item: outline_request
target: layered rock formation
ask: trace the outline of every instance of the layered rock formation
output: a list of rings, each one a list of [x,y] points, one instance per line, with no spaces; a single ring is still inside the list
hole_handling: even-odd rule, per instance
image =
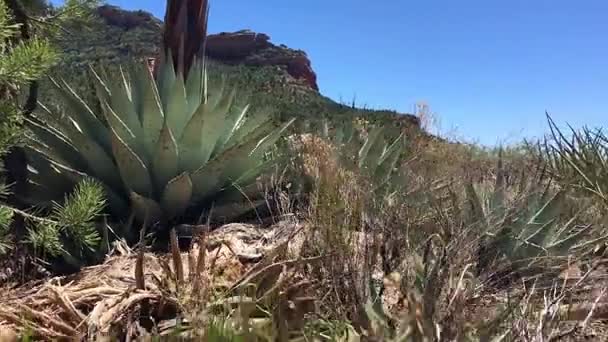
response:
[[[282,45],[272,43],[269,35],[246,30],[213,34],[208,36],[206,54],[216,63],[210,63],[210,75],[222,74],[235,84],[247,84],[247,90],[257,94],[248,100],[254,108],[270,108],[286,117],[305,117],[317,116],[332,121],[354,116],[396,127],[410,127],[419,128],[419,122],[417,117],[388,110],[379,110],[363,108],[356,108],[338,103],[320,93],[316,75],[305,52]],[[90,89],[85,76],[91,66],[105,65],[118,66],[136,60],[141,62],[159,56],[163,22],[146,11],[128,11],[115,6],[104,5],[98,8],[97,12],[100,19],[95,22],[90,30],[74,30],[73,34],[63,36],[57,43],[63,51],[62,61],[57,67],[57,73],[73,82],[82,89]],[[41,96],[54,96],[50,93]]]
[[[97,14],[109,25],[123,28],[125,31],[139,27],[144,27],[161,28],[161,21],[154,17],[150,13],[143,11],[130,11],[124,10],[116,6],[105,5],[98,7]]]
[[[277,46],[271,43],[268,35],[261,33],[256,33],[249,30],[243,30],[232,33],[226,33],[212,34],[208,36],[206,53],[210,57],[229,64],[241,64],[257,66],[273,65],[278,66],[285,67],[288,73],[296,79],[302,80],[313,89],[318,91],[318,87],[316,79],[316,75],[312,68],[311,63],[304,51],[290,49],[284,46]]]
[[[291,49],[285,46],[278,46],[270,42],[270,38],[267,34],[253,32],[248,29],[231,33],[209,34],[206,53],[209,57],[227,64],[241,64],[255,66],[277,66],[285,69],[290,76],[297,80],[302,81],[312,89],[318,92],[317,77],[305,52],[298,50]],[[126,11],[114,6],[105,5],[98,8],[98,15],[109,25],[122,28],[126,31],[142,27],[156,29],[160,33],[162,22],[149,13],[142,11]]]

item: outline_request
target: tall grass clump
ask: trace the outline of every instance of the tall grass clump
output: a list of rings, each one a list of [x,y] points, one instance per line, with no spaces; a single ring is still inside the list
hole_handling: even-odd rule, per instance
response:
[[[531,290],[520,291],[520,284],[550,286],[559,274],[584,258],[603,237],[595,222],[590,221],[588,208],[567,189],[554,182],[526,145],[505,150],[468,152],[468,159],[475,153],[485,162],[483,177],[462,177],[468,172],[464,158],[459,168],[440,168],[454,159],[446,158],[454,148],[448,146],[434,159],[439,169],[429,176],[420,172],[431,156],[413,141],[406,147],[402,147],[389,173],[400,180],[381,191],[375,191],[384,178],[377,178],[357,161],[365,153],[374,137],[372,129],[363,132],[362,143],[344,137],[338,129],[333,132],[340,138],[326,139],[330,135],[307,136],[299,144],[305,171],[312,183],[306,220],[310,227],[303,250],[312,255],[329,255],[329,260],[308,269],[308,277],[319,279],[316,290],[323,299],[321,309],[325,316],[348,321],[358,334],[382,334],[383,338],[398,338],[403,333],[436,338],[440,336],[454,338],[493,336],[504,333],[517,334],[510,322],[517,319],[514,308]],[[497,306],[490,316],[475,320],[481,312],[472,303],[486,294],[496,292],[513,295],[512,302]],[[383,138],[386,145],[377,149],[383,153],[390,151],[390,139]]]

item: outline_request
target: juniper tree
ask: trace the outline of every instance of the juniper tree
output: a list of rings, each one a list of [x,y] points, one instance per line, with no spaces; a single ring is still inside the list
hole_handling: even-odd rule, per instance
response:
[[[69,0],[61,7],[55,8],[43,0],[2,0],[0,4],[0,166],[5,168],[4,177],[0,178],[0,256],[13,248],[13,241],[28,242],[37,251],[46,256],[56,257],[61,256],[72,264],[79,265],[84,255],[97,247],[102,239],[93,221],[103,207],[104,201],[100,187],[94,182],[88,180],[79,185],[71,195],[67,196],[64,203],[57,203],[46,218],[26,213],[27,206],[19,201],[19,194],[26,181],[26,162],[19,138],[25,133],[22,122],[36,110],[38,99],[39,81],[60,58],[60,53],[53,45],[54,40],[69,32],[70,28],[85,24],[91,20],[97,0]]]

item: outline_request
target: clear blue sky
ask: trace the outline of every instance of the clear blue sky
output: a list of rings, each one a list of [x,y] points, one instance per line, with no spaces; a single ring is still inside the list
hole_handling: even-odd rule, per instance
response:
[[[246,28],[269,34],[274,42],[306,51],[311,59],[322,93],[332,98],[350,101],[356,94],[357,102],[376,108],[388,108],[410,113],[414,103],[423,99],[439,117],[442,131],[456,130],[457,136],[491,145],[541,135],[547,130],[544,113],[547,109],[560,124],[601,126],[606,123],[608,111],[608,0],[522,0],[500,1],[465,0],[460,1],[404,0],[365,1],[361,0],[310,0],[304,1],[282,0],[211,0],[209,32],[232,31]],[[145,9],[160,18],[164,16],[165,0],[111,0],[108,2],[129,9]]]

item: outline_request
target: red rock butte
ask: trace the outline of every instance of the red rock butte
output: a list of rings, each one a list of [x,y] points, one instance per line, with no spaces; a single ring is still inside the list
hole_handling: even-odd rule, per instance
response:
[[[206,55],[211,58],[227,64],[240,64],[254,66],[275,66],[284,67],[289,75],[297,80],[301,80],[313,90],[318,91],[317,76],[312,68],[310,59],[304,51],[291,49],[283,45],[276,45],[270,42],[270,38],[267,34],[254,32],[249,30],[242,30],[235,32],[224,32],[216,34],[208,34],[207,39]],[[162,26],[162,22],[146,11],[126,11],[115,6],[105,5],[98,8],[97,14],[109,24],[128,30],[142,26],[153,26],[158,27]]]

